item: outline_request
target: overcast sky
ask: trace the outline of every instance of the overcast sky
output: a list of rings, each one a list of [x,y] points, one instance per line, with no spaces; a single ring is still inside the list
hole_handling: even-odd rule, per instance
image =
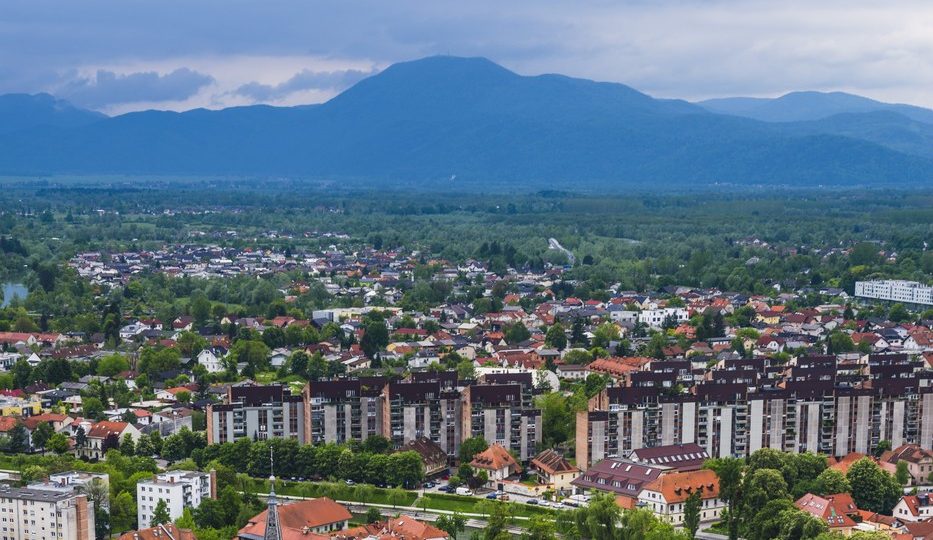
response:
[[[933,2],[896,0],[638,0],[634,1],[472,0],[287,0],[1,0],[0,5],[0,92],[48,92],[83,106],[113,113],[150,108],[178,110],[259,103],[294,104],[323,102],[356,81],[395,62],[433,55],[485,56],[521,74],[557,73],[627,84],[655,96],[697,99],[725,96],[776,96],[794,90],[844,90],[884,100],[933,106]]]

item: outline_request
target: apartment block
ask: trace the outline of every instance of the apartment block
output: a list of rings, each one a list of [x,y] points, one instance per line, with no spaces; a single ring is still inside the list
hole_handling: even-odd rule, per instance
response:
[[[233,386],[229,388],[225,403],[209,405],[207,411],[207,434],[209,444],[231,442],[243,437],[248,437],[260,440],[272,438],[294,438],[303,443],[309,442],[305,429],[305,402],[302,395],[293,395],[286,386],[277,384],[263,386],[251,385]]]
[[[389,380],[382,377],[309,382],[305,387],[302,394],[305,405],[304,414],[304,432],[307,436],[308,442],[315,444],[326,443],[342,443],[352,440],[364,440],[369,437],[383,434],[386,430],[384,424],[385,396]]]
[[[43,540],[47,539],[66,540],[92,540],[95,536],[95,528],[94,513],[85,495],[69,490],[52,490],[28,488],[17,488],[0,484],[0,538],[11,540]]]
[[[933,305],[933,286],[924,285],[918,282],[901,280],[874,280],[872,281],[856,281],[854,291],[856,297],[882,300],[919,305]]]
[[[631,376],[624,386],[611,387],[589,401],[588,410],[577,413],[576,439],[578,464],[583,468],[604,458],[627,456],[632,450],[677,444],[696,443],[712,457],[734,456],[743,457],[765,447],[788,452],[809,452],[843,456],[851,452],[870,453],[884,440],[897,447],[903,444],[917,444],[926,448],[933,447],[933,388],[930,384],[930,374],[920,362],[901,354],[877,354],[855,361],[840,361],[834,356],[799,357],[786,366],[765,366],[762,360],[739,360],[725,363],[705,372],[704,378],[686,392],[671,393],[660,387],[633,386]]]
[[[197,509],[203,500],[216,496],[216,480],[213,474],[178,470],[158,474],[149,480],[141,481],[137,484],[137,510],[138,524],[142,528],[151,526],[151,521],[156,508],[160,501],[165,501],[171,520],[176,520],[182,516],[184,508]]]

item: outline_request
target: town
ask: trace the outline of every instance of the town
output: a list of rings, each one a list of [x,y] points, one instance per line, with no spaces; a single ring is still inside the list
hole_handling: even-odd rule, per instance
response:
[[[5,483],[1,493],[24,537],[93,538],[388,538],[429,540],[475,534],[490,540],[512,533],[539,540],[561,535],[585,535],[587,515],[616,515],[667,538],[775,538],[788,523],[807,532],[790,538],[927,538],[933,531],[933,287],[905,280],[857,281],[849,291],[837,286],[772,287],[767,294],[673,285],[645,291],[626,290],[619,284],[586,292],[569,276],[574,261],[495,268],[481,257],[452,262],[411,249],[350,246],[346,236],[328,235],[326,249],[270,250],[192,243],[139,251],[79,252],[66,263],[76,279],[104,312],[102,323],[71,316],[51,325],[26,309],[23,298],[9,298],[0,314],[0,434]],[[191,288],[183,305],[155,305],[146,299],[178,287]],[[38,521],[24,518],[26,505],[49,509]],[[495,257],[500,246],[480,250]]]

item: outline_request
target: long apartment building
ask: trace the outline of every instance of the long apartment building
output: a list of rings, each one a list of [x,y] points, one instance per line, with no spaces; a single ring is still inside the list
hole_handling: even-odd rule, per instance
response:
[[[342,443],[353,440],[362,441],[371,436],[385,436],[397,447],[426,437],[439,445],[451,459],[458,455],[462,440],[474,436],[485,437],[490,444],[498,443],[526,460],[534,456],[542,435],[541,414],[533,405],[533,375],[529,373],[485,375],[481,381],[458,381],[457,372],[415,372],[406,380],[395,380],[382,377],[346,378],[309,382],[299,396],[292,396],[283,387],[231,387],[225,403],[210,407],[208,414],[208,439],[210,443],[233,441],[241,437],[295,437],[305,444]],[[296,410],[300,421],[297,428],[294,424]]]
[[[309,442],[305,429],[305,402],[301,394],[293,395],[286,385],[275,384],[263,386],[253,385],[230,386],[224,403],[209,405],[206,414],[208,443],[216,443],[231,442],[244,437],[260,440],[272,438],[294,438],[303,443]]]
[[[95,521],[93,508],[86,495],[72,490],[52,490],[29,488],[16,488],[0,483],[0,538],[11,540],[93,540],[95,536]]]
[[[840,362],[833,356],[800,357],[788,366],[766,366],[763,360],[735,360],[707,371],[703,378],[686,393],[669,391],[670,385],[639,385],[632,382],[652,378],[632,377],[625,386],[609,387],[591,400],[587,411],[578,412],[576,427],[576,460],[581,469],[606,457],[625,457],[633,450],[676,444],[696,443],[712,457],[746,456],[762,448],[771,448],[789,452],[809,452],[840,456],[853,452],[871,453],[883,439],[895,446],[914,442],[926,448],[933,447],[933,388],[930,375],[919,362],[902,355],[870,355],[865,362]]]
[[[856,297],[882,300],[919,305],[933,305],[933,286],[925,285],[918,282],[901,280],[873,280],[871,281],[856,281],[854,292]]]

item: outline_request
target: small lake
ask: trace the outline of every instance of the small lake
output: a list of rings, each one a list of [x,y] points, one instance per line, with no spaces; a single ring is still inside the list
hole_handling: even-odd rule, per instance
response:
[[[7,282],[0,284],[0,288],[3,292],[2,299],[0,302],[0,307],[6,307],[14,297],[19,298],[24,300],[28,294],[28,289],[22,283]]]

